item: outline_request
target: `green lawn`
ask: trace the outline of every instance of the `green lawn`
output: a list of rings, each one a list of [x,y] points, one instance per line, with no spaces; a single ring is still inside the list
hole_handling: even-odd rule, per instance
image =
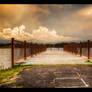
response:
[[[2,70],[0,70],[0,84],[12,81],[15,81],[13,80],[9,79],[15,76],[13,75],[15,75],[19,72],[23,70],[24,67],[19,66],[21,67],[16,67],[12,69]],[[17,75],[17,77],[18,77],[18,76]]]

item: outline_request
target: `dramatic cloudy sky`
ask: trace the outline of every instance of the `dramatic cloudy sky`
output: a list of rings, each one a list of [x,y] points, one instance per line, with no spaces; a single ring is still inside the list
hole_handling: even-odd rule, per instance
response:
[[[45,5],[40,5],[34,4],[36,5],[0,5],[0,38],[3,39],[9,39],[12,37],[14,37],[19,40],[26,40],[35,42],[44,43],[52,43],[69,41],[73,41],[88,40],[88,39],[92,40],[92,6],[90,3],[89,5],[85,4],[63,4],[57,5],[53,4]]]

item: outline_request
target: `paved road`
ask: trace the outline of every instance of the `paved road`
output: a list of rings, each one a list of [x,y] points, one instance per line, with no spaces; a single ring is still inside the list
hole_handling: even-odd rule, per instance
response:
[[[29,88],[85,88],[92,87],[92,66],[70,66],[66,65],[68,66],[38,66],[26,67],[21,73],[20,71],[21,78],[17,79],[16,82],[17,83],[8,84],[1,87],[6,88],[18,87]]]

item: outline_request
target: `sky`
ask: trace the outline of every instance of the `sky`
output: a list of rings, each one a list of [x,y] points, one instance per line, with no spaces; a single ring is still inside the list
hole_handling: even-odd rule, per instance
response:
[[[54,4],[33,4],[35,5],[29,4],[22,5],[20,4],[13,4],[9,5],[5,4],[1,4],[3,5],[0,5],[0,39],[6,39],[10,40],[13,37],[18,40],[22,40],[22,41],[26,40],[31,42],[40,43],[57,43],[64,42],[77,41],[92,40],[92,4],[58,4],[60,5]],[[3,41],[1,40],[0,40],[1,43]]]

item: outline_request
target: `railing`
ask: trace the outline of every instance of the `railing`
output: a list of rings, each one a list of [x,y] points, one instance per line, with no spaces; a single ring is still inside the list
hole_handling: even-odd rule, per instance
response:
[[[11,43],[11,57],[12,67],[14,67],[15,62],[19,60],[19,59],[23,59],[26,60],[28,56],[29,58],[29,56],[33,57],[33,56],[38,54],[44,51],[46,51],[46,46],[41,44],[37,44],[29,43],[25,41],[24,42],[15,40],[16,39],[12,38]],[[18,56],[19,53],[17,53],[20,49],[20,56],[19,54]]]
[[[85,42],[75,43],[74,43],[67,45],[64,46],[64,51],[66,51],[77,55],[78,54],[81,56],[85,56],[89,58],[87,59],[90,59],[92,54],[91,55],[92,51],[91,52],[92,48],[92,41],[89,40]]]

